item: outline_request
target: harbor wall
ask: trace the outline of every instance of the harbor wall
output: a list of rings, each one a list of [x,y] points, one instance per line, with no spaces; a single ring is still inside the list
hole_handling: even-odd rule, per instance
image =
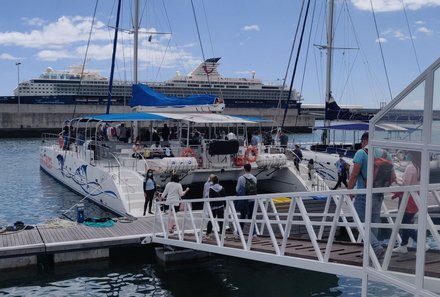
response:
[[[21,104],[20,106],[16,104],[0,104],[0,137],[39,137],[43,132],[54,133],[60,132],[64,122],[74,117],[82,115],[102,114],[106,112],[106,105],[75,105]],[[262,117],[271,120],[275,119],[275,123],[264,123],[263,126],[267,127],[278,126],[282,120],[283,112],[274,108],[270,109],[252,108],[226,108],[225,114],[232,115],[249,116]],[[292,132],[310,132],[315,123],[314,116],[308,115],[298,115],[298,110],[289,110],[286,118],[285,127]],[[132,111],[129,106],[111,106],[111,113],[123,113]]]

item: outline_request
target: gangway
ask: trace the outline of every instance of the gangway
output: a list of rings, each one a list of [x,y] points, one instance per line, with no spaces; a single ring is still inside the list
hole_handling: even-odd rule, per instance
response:
[[[237,257],[269,263],[351,277],[362,278],[366,269],[374,269],[382,273],[381,280],[389,276],[408,281],[414,281],[416,250],[412,250],[404,255],[393,253],[394,244],[388,244],[385,257],[378,259],[370,246],[367,261],[372,263],[373,268],[365,264],[365,258],[361,255],[364,251],[365,226],[359,219],[352,200],[352,195],[367,193],[363,190],[337,190],[333,191],[266,194],[251,196],[183,200],[184,210],[176,213],[172,207],[165,215],[160,209],[163,202],[156,203],[155,232],[149,242]],[[440,252],[433,247],[426,253],[425,276],[426,291],[421,292],[421,296],[438,296],[440,292]],[[403,226],[397,221],[405,209],[401,206],[397,212],[382,211],[384,222],[370,225],[389,231],[384,233],[391,234],[387,241],[397,243],[400,239],[396,232]],[[408,198],[411,193],[416,201],[417,194],[413,186],[395,186],[387,188],[374,189],[373,193],[382,192],[389,201],[392,192],[405,192],[404,197]],[[253,215],[251,219],[240,219],[240,214],[235,206],[238,200],[247,200],[254,205]],[[213,217],[210,202],[223,201],[226,207],[224,219]],[[439,228],[431,222],[430,229],[436,246],[440,247]],[[176,219],[176,231],[170,234],[166,222],[170,215]],[[440,183],[431,187],[432,200],[438,202]],[[209,239],[204,234],[208,220],[215,226]],[[315,199],[326,199],[319,211],[316,207]],[[346,235],[344,240],[336,239],[343,231]],[[226,227],[219,231],[219,223]],[[280,196],[284,202],[276,203]],[[257,236],[253,236],[251,230],[255,230]]]

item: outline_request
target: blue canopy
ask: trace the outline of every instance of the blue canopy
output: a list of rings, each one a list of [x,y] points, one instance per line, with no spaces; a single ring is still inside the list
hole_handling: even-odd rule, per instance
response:
[[[180,107],[191,105],[210,105],[214,104],[217,97],[212,95],[194,95],[182,98],[170,96],[167,96],[158,92],[157,92],[148,86],[143,84],[135,84],[132,88],[132,98],[129,103],[130,107],[141,106],[169,106]]]
[[[137,121],[160,120],[168,120],[169,118],[167,117],[155,114],[147,113],[122,113],[118,114],[108,114],[96,115],[84,116],[78,119],[81,121],[105,121],[103,122],[109,121],[107,122],[116,121]]]

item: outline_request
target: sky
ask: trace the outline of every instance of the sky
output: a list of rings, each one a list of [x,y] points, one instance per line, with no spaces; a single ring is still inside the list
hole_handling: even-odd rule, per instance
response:
[[[326,44],[327,0],[311,0],[300,50],[298,44],[304,17],[299,18],[303,0],[221,0],[140,0],[140,12],[139,80],[144,81],[162,81],[172,78],[177,71],[182,75],[186,75],[205,58],[221,57],[219,71],[224,77],[251,77],[252,73],[266,83],[281,84],[285,80],[289,86],[294,72],[293,85],[301,94],[304,104],[324,103],[326,52],[320,46]],[[335,0],[334,53],[332,76],[332,95],[342,105],[356,105],[378,108],[381,102],[388,102],[397,95],[426,68],[440,56],[440,0]],[[110,70],[117,3],[113,0],[79,0],[71,1],[49,0],[0,0],[2,7],[0,15],[0,96],[11,95],[18,82],[38,77],[48,66],[59,71],[86,61],[86,70],[99,72],[101,76],[110,77]],[[132,10],[133,0],[123,0],[118,42],[115,79],[132,81]],[[289,58],[293,44],[293,55],[289,65]]]

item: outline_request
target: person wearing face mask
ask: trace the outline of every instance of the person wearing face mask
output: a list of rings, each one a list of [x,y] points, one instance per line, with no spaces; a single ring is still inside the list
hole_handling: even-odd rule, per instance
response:
[[[147,172],[144,184],[144,193],[145,199],[143,215],[145,216],[146,215],[147,205],[148,207],[148,212],[149,214],[153,214],[152,209],[152,207],[154,195],[156,191],[156,184],[155,180],[153,176],[153,172],[150,168]]]

